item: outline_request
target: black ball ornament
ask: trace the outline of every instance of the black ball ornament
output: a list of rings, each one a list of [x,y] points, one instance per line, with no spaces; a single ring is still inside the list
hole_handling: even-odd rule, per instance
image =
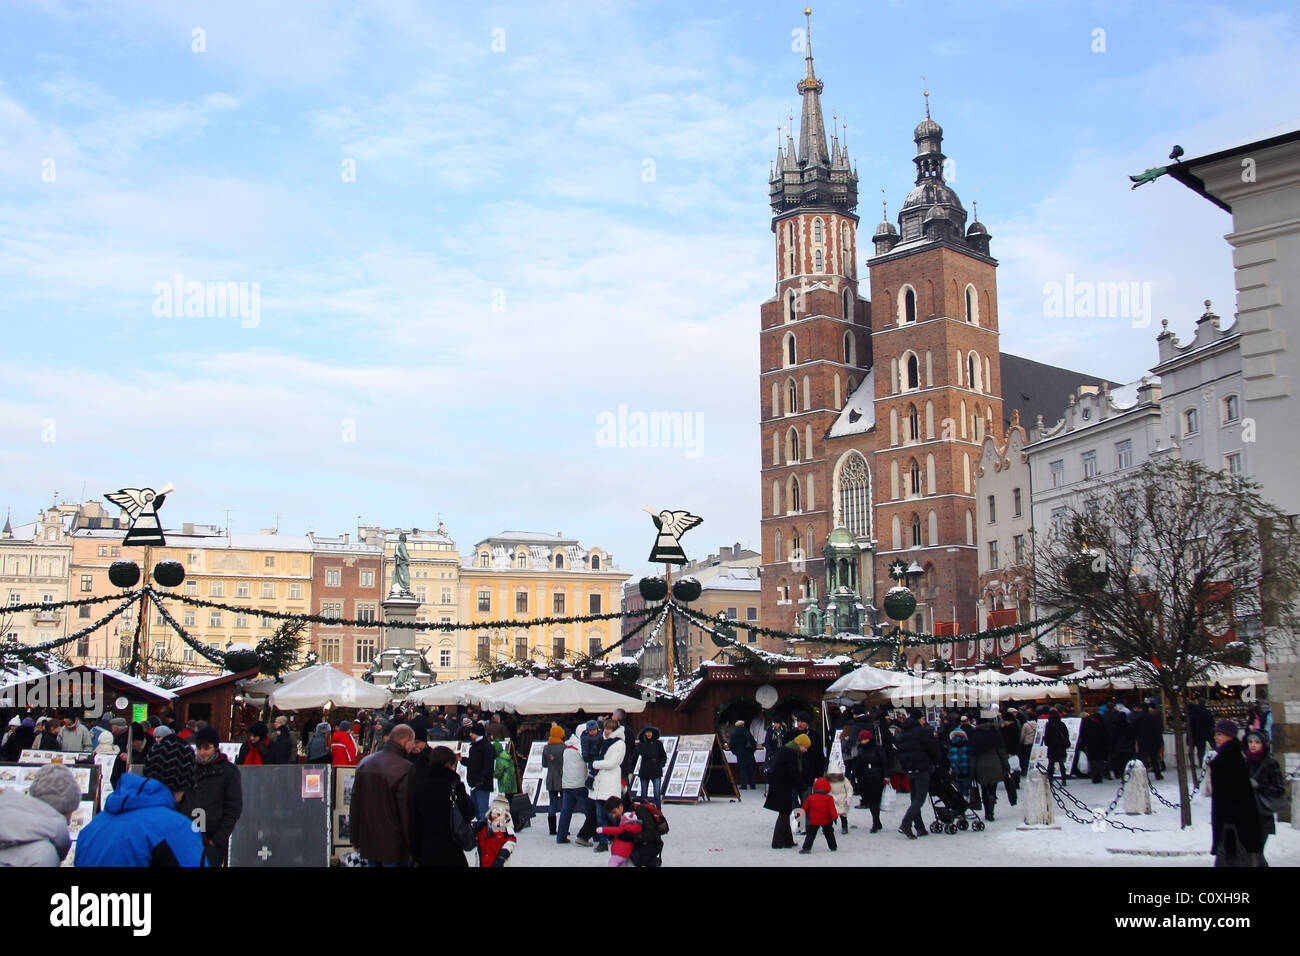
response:
[[[129,588],[135,586],[139,581],[141,572],[137,563],[130,560],[118,560],[111,563],[108,573],[109,579],[112,584],[121,588]]]
[[[892,620],[900,622],[909,618],[915,612],[917,604],[916,598],[910,589],[901,586],[890,589],[883,600],[883,608],[887,616]]]
[[[720,622],[713,625],[713,632],[710,636],[713,643],[719,647],[726,647],[730,646],[736,642],[736,637],[734,629],[727,624]]]
[[[185,575],[184,567],[180,562],[173,560],[165,560],[157,563],[153,570],[153,580],[160,586],[170,588],[177,587],[184,581]]]
[[[702,591],[701,583],[695,578],[686,577],[673,582],[672,593],[674,598],[684,603],[689,603],[699,598]]]
[[[252,650],[239,650],[227,653],[224,662],[225,669],[231,672],[236,673],[259,666],[260,661],[256,652]]]
[[[655,602],[662,601],[667,595],[667,583],[662,576],[642,577],[639,583],[639,587],[642,598],[648,602]]]

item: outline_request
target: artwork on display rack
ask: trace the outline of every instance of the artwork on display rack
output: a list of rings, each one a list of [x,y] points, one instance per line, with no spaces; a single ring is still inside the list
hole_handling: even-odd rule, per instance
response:
[[[665,797],[679,797],[682,795],[683,787],[683,783],[679,781],[680,782],[670,782],[670,783],[665,791]]]
[[[685,802],[695,802],[699,800],[708,772],[711,753],[716,737],[712,734],[682,735],[677,739],[676,751],[668,786],[665,790],[664,798]]]
[[[1030,755],[1030,766],[1042,765],[1045,770],[1048,766],[1048,757],[1044,737],[1048,720],[1040,717],[1037,722],[1035,736]],[[1063,720],[1069,735],[1069,746],[1065,760],[1066,768],[1074,766],[1081,723],[1081,717],[1068,717]]]
[[[344,845],[351,845],[350,826],[350,816],[348,810],[336,810],[334,814],[334,837],[333,842],[335,846]]]
[[[241,742],[222,742],[218,744],[220,750],[232,764],[236,762],[242,746]]]
[[[81,829],[92,820],[94,812],[94,803],[90,800],[82,800],[74,811],[68,823],[69,836],[75,841]]]
[[[340,767],[335,769],[335,809],[345,809],[350,806],[352,791],[356,769],[355,767]]]
[[[541,810],[549,805],[549,796],[544,786],[545,776],[545,771],[542,765],[542,758],[545,742],[535,740],[531,745],[520,783],[521,792],[530,794],[535,807]]]
[[[24,777],[23,768],[16,766],[0,766],[0,783],[15,784],[21,783]]]

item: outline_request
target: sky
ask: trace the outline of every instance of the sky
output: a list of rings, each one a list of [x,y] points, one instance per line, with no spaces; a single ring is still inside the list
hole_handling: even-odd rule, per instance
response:
[[[358,524],[430,528],[442,519],[462,552],[500,530],[555,531],[605,549],[630,573],[642,573],[655,531],[642,507],[688,509],[705,519],[683,542],[693,558],[737,542],[757,548],[759,527],[759,308],[776,283],[766,184],[780,126],[796,115],[804,52],[802,7],[784,3],[584,2],[463,5],[417,2],[137,2],[127,5],[9,0],[0,19],[0,459],[5,478],[0,503],[24,523],[52,502],[97,498],[120,487],[174,485],[163,522],[229,523],[234,531],[350,533]],[[833,108],[858,166],[862,228],[875,229],[883,193],[892,220],[914,179],[912,129],[924,114],[923,89],[944,132],[950,184],[989,228],[998,271],[1002,350],[1128,383],[1154,365],[1161,318],[1186,341],[1207,298],[1227,323],[1234,313],[1228,215],[1168,178],[1132,191],[1127,176],[1164,163],[1175,142],[1192,157],[1300,125],[1300,22],[1289,3],[899,3],[818,3],[811,38],[829,124]],[[1117,317],[1058,316],[1045,304],[1050,284],[1133,281],[1151,306]],[[663,447],[640,447],[636,421],[659,413],[687,425]],[[205,295],[229,289],[243,296],[241,312]],[[187,285],[205,293],[186,310]]]

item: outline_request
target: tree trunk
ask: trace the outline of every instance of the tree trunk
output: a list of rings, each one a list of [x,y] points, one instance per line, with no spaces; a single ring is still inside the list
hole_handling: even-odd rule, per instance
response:
[[[1185,744],[1185,729],[1183,707],[1182,709],[1183,698],[1181,694],[1172,697],[1170,712],[1174,730],[1180,809],[1180,827],[1185,828],[1191,826],[1192,822],[1187,776],[1187,752]]]

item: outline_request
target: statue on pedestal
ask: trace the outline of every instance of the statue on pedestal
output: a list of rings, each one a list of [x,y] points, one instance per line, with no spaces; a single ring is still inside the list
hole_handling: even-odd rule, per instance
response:
[[[409,555],[406,545],[406,532],[400,532],[395,554],[393,575],[390,593],[410,594],[410,582]]]

